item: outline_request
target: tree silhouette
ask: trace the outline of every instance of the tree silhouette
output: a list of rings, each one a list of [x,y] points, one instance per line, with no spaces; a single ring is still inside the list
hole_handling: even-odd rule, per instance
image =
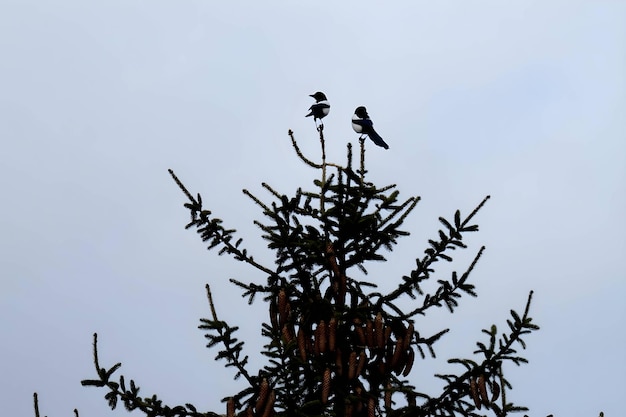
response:
[[[232,229],[228,228],[204,206],[201,196],[191,194],[171,169],[170,175],[186,196],[191,219],[185,228],[194,228],[208,247],[249,265],[267,278],[262,282],[247,282],[231,279],[251,304],[259,298],[268,305],[269,319],[261,326],[266,342],[262,351],[268,362],[261,366],[249,362],[244,350],[245,344],[236,337],[237,327],[219,319],[214,306],[210,287],[206,287],[211,313],[210,318],[201,319],[200,329],[205,330],[209,348],[217,348],[216,359],[224,360],[226,367],[233,368],[234,377],[245,379],[245,388],[224,399],[226,416],[354,416],[502,416],[527,409],[513,403],[510,398],[511,385],[505,377],[503,364],[509,361],[518,365],[527,362],[516,350],[526,347],[522,337],[538,328],[529,316],[532,291],[521,314],[512,311],[505,332],[499,333],[495,325],[488,327],[474,352],[466,358],[452,358],[447,361],[458,366],[458,372],[433,375],[444,382],[439,392],[423,392],[412,386],[408,378],[416,362],[435,354],[437,344],[449,329],[426,334],[415,324],[414,317],[427,315],[436,308],[444,307],[454,314],[463,296],[477,296],[469,277],[485,248],[479,248],[471,263],[445,277],[435,273],[437,261],[452,262],[454,251],[468,248],[463,241],[467,234],[478,231],[474,218],[490,197],[486,197],[467,215],[458,210],[451,219],[440,217],[441,228],[422,255],[415,260],[415,268],[396,278],[395,289],[381,293],[367,274],[368,262],[385,260],[384,252],[393,250],[400,237],[409,235],[401,226],[420,199],[414,196],[401,200],[395,185],[379,187],[366,180],[365,143],[360,139],[359,160],[355,169],[352,145],[348,144],[345,165],[327,162],[323,124],[317,127],[321,148],[321,162],[315,162],[303,155],[291,130],[289,136],[295,152],[304,163],[318,172],[311,191],[299,187],[291,197],[265,183],[261,185],[270,194],[267,202],[244,189],[243,191],[262,211],[264,220],[255,222],[276,258],[270,266],[258,262]],[[107,391],[105,397],[112,409],[120,402],[129,410],[140,410],[148,416],[215,416],[223,412],[199,411],[191,404],[167,406],[156,395],[141,398],[139,386],[132,380],[127,383],[123,376],[113,378],[121,363],[104,369],[98,361],[97,335],[94,335],[93,352],[97,378],[81,381],[84,386],[104,387]],[[409,300],[412,307],[407,310],[399,307],[400,300]],[[427,281],[434,290],[424,288]],[[395,278],[384,276],[386,283]]]

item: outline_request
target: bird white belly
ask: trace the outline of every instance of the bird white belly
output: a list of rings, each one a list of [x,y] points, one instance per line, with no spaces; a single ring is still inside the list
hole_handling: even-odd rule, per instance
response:
[[[357,133],[361,133],[363,132],[362,127],[361,125],[354,123],[352,123],[352,127],[355,132]]]

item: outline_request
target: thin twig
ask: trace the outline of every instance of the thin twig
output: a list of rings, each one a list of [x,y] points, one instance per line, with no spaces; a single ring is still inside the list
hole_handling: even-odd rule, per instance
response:
[[[183,192],[189,199],[191,201],[195,204],[197,204],[197,202],[195,199],[182,183],[175,174],[172,169],[168,169],[168,171],[176,183]]]
[[[463,222],[461,226],[465,226],[484,205],[490,198],[490,195],[487,195],[481,202],[467,217]]]
[[[206,284],[205,287],[206,287],[207,295],[211,311],[213,318],[214,321],[218,321],[217,315],[216,312],[213,301],[212,295],[209,284]]]
[[[34,399],[34,403],[35,417],[40,417],[38,405],[38,394],[35,392],[33,395]]]
[[[365,139],[362,135],[359,139],[360,145],[360,171],[361,183],[363,184],[364,180],[365,170],[365,147],[364,142],[365,144]]]
[[[325,212],[324,204],[325,202],[325,198],[326,176],[326,164],[325,141],[323,131],[324,125],[320,124],[318,128],[319,135],[322,153],[322,184],[320,196],[320,209],[322,216]]]
[[[291,139],[292,143],[293,146],[297,154],[303,162],[304,162],[311,167],[319,169],[323,166],[312,161],[305,157],[298,146],[296,141],[295,140],[294,135],[292,130],[289,130],[288,133]]]

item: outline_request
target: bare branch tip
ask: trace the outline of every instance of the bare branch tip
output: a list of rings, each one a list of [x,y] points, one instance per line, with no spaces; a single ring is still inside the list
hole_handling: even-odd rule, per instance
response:
[[[218,320],[215,308],[213,301],[210,285],[207,283],[205,286],[207,292],[207,296],[213,319],[216,321]]]
[[[33,394],[34,408],[35,413],[35,417],[40,417],[38,405],[38,395],[35,391]]]

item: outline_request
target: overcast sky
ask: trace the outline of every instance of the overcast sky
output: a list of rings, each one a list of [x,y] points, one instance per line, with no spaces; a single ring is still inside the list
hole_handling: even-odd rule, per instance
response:
[[[91,359],[92,333],[99,332],[101,364],[123,363],[122,373],[138,382],[145,396],[157,393],[170,405],[192,402],[200,409],[224,412],[220,399],[242,388],[207,349],[197,319],[210,316],[203,285],[211,282],[219,316],[237,326],[256,367],[262,367],[260,325],[266,314],[263,303],[249,307],[227,278],[263,282],[265,276],[231,259],[207,251],[195,233],[182,229],[188,219],[184,197],[166,173],[169,167],[230,227],[236,228],[255,258],[271,263],[272,257],[253,222],[261,213],[240,191],[244,188],[269,199],[259,184],[264,180],[286,194],[311,185],[318,173],[296,159],[286,132],[292,128],[304,152],[313,159],[320,154],[312,119],[304,117],[316,90],[325,91],[333,107],[325,122],[328,159],[342,164],[347,142],[358,143],[349,121],[356,106],[365,105],[389,151],[366,144],[370,180],[380,185],[395,183],[403,195],[423,197],[404,227],[411,232],[383,264],[371,265],[369,278],[385,287],[409,272],[439,227],[437,217],[470,212],[488,193],[492,198],[476,219],[482,230],[469,238],[470,249],[453,266],[462,271],[482,244],[488,248],[471,278],[480,297],[463,299],[456,315],[440,311],[419,323],[425,330],[453,329],[436,347],[439,357],[417,364],[410,378],[419,389],[434,394],[439,385],[431,374],[455,370],[444,363],[450,355],[469,357],[483,329],[495,323],[503,329],[511,307],[521,312],[530,289],[536,292],[531,314],[543,330],[526,337],[528,366],[506,368],[514,390],[509,399],[531,408],[530,415],[622,416],[626,376],[626,1],[410,1],[388,6],[380,2],[247,2],[110,0],[105,2],[2,0],[0,4],[0,329],[0,401],[4,416],[32,416],[32,392],[39,392],[41,411],[51,417],[70,416],[76,406],[83,417],[127,414],[108,411],[103,390],[80,387],[80,379],[95,377]]]

